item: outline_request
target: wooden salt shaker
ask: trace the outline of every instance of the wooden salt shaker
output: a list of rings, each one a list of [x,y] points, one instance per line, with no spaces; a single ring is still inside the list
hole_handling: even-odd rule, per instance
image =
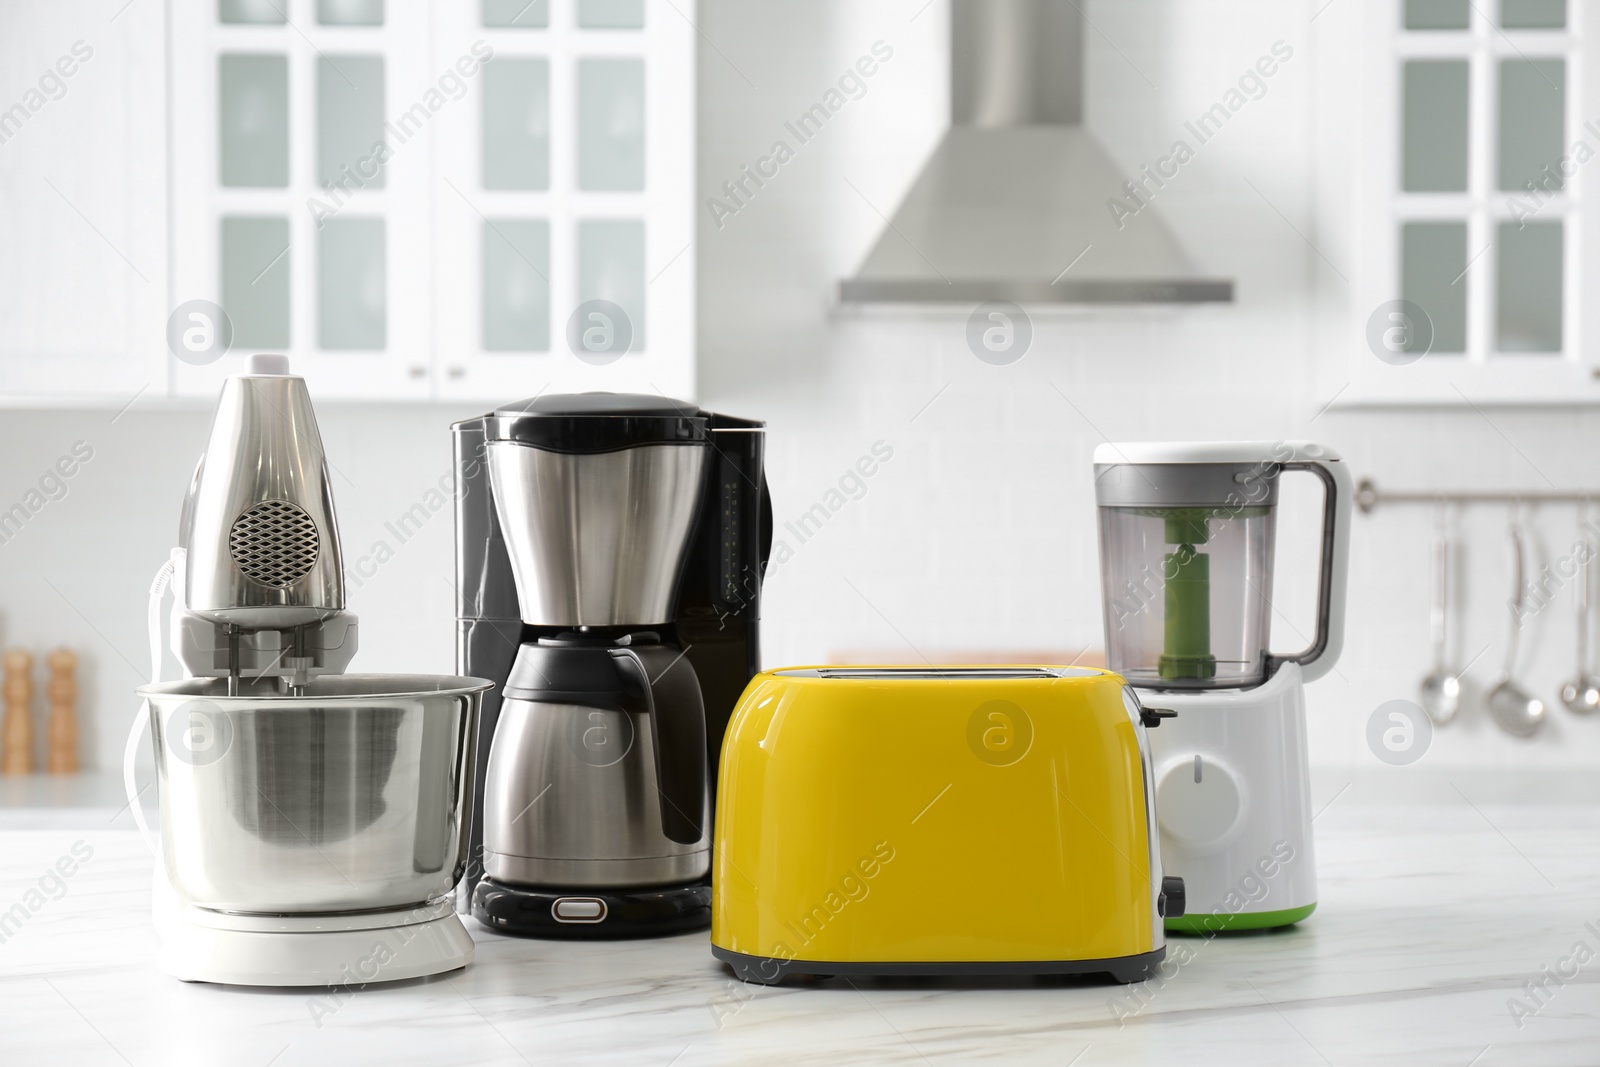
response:
[[[52,651],[46,658],[46,665],[51,675],[46,692],[50,707],[46,730],[46,770],[52,774],[73,774],[79,771],[78,742],[78,729],[74,707],[77,690],[74,675],[77,658],[75,653],[68,649],[62,648]]]
[[[33,733],[30,708],[33,691],[31,672],[33,658],[30,652],[20,649],[13,649],[5,653],[0,659],[4,672],[4,681],[0,691],[3,695],[5,706],[4,717],[0,721],[0,773],[11,775],[31,774],[33,767],[32,751]]]

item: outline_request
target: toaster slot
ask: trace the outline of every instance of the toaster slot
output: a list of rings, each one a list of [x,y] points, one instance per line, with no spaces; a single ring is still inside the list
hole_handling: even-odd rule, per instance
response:
[[[779,676],[855,680],[1052,680],[1062,678],[1097,676],[1100,671],[1082,668],[1028,667],[827,667],[779,670],[773,673]]]

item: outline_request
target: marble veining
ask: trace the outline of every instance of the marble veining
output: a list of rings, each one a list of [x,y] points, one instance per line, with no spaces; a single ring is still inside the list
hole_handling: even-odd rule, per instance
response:
[[[179,983],[154,970],[155,935],[149,919],[151,858],[134,834],[120,830],[0,830],[0,914],[20,903],[28,917],[0,934],[0,1061],[10,1067],[39,1064],[229,1065],[469,1064],[834,1064],[1013,1063],[1036,1064],[1303,1064],[1594,1065],[1600,1053],[1600,804],[1503,805],[1458,803],[1335,804],[1316,821],[1322,904],[1311,920],[1291,931],[1205,939],[1172,939],[1169,973],[1140,987],[1123,987],[1093,979],[845,981],[770,989],[739,984],[710,957],[704,934],[647,942],[559,943],[501,938],[475,927],[477,962],[454,975],[345,992],[240,989]],[[93,854],[57,883],[45,875],[78,841]],[[1545,967],[1572,975],[1529,991]],[[1580,942],[1594,957],[1576,964]],[[987,888],[957,885],[956,896]]]

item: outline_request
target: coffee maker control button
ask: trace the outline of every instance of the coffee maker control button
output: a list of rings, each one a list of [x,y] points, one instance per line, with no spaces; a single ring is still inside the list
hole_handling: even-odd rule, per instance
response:
[[[597,923],[606,919],[607,907],[604,901],[596,898],[564,897],[556,900],[552,906],[552,916],[556,921],[566,923]]]

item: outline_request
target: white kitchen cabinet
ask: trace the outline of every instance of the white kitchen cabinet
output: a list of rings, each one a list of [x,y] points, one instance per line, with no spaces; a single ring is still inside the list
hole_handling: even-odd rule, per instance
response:
[[[172,7],[172,306],[200,298],[220,304],[233,321],[235,351],[285,351],[319,398],[427,399],[430,394],[431,322],[429,210],[431,151],[426,132],[401,146],[386,126],[408,101],[422,97],[429,63],[427,4],[328,4],[282,0],[223,0]],[[237,359],[227,357],[201,366],[173,361],[175,390],[181,395],[215,396],[220,378],[237,369]],[[325,24],[330,7],[360,18],[372,6],[380,25]]]
[[[12,1],[0,9],[0,395],[38,404],[80,399],[118,407],[139,393],[163,395],[167,389],[163,332],[167,301],[163,13],[161,4],[137,4],[119,12],[125,0],[95,0],[70,4]]]
[[[183,5],[136,5],[117,17],[120,25],[137,14],[144,68],[136,71],[124,56],[81,96],[95,123],[70,144],[53,128],[0,169],[7,186],[51,164],[68,176],[56,183],[89,216],[109,219],[98,253],[61,223],[46,213],[57,193],[40,181],[23,219],[0,219],[23,239],[0,244],[0,270],[21,281],[0,298],[18,328],[0,340],[0,393],[17,403],[44,396],[68,403],[98,393],[209,397],[249,351],[284,351],[322,399],[494,401],[568,389],[614,389],[691,396],[694,390],[693,5],[639,0],[435,0],[210,0]],[[233,350],[219,359],[175,359],[167,353],[168,315],[193,300],[221,305],[233,330]],[[23,68],[86,15],[31,0],[2,15],[4,44]],[[32,276],[23,247],[39,247],[56,269]]]
[[[1346,265],[1340,279],[1325,271],[1325,282],[1340,293],[1328,324],[1337,349],[1325,360],[1319,390],[1343,405],[1587,404],[1600,402],[1600,319],[1593,301],[1584,298],[1600,277],[1600,221],[1587,206],[1600,197],[1600,82],[1590,75],[1597,45],[1584,31],[1594,5],[1576,0],[1507,0],[1487,5],[1460,0],[1380,0],[1319,13],[1316,27],[1321,50],[1318,193],[1322,206],[1318,249],[1325,263]]]

